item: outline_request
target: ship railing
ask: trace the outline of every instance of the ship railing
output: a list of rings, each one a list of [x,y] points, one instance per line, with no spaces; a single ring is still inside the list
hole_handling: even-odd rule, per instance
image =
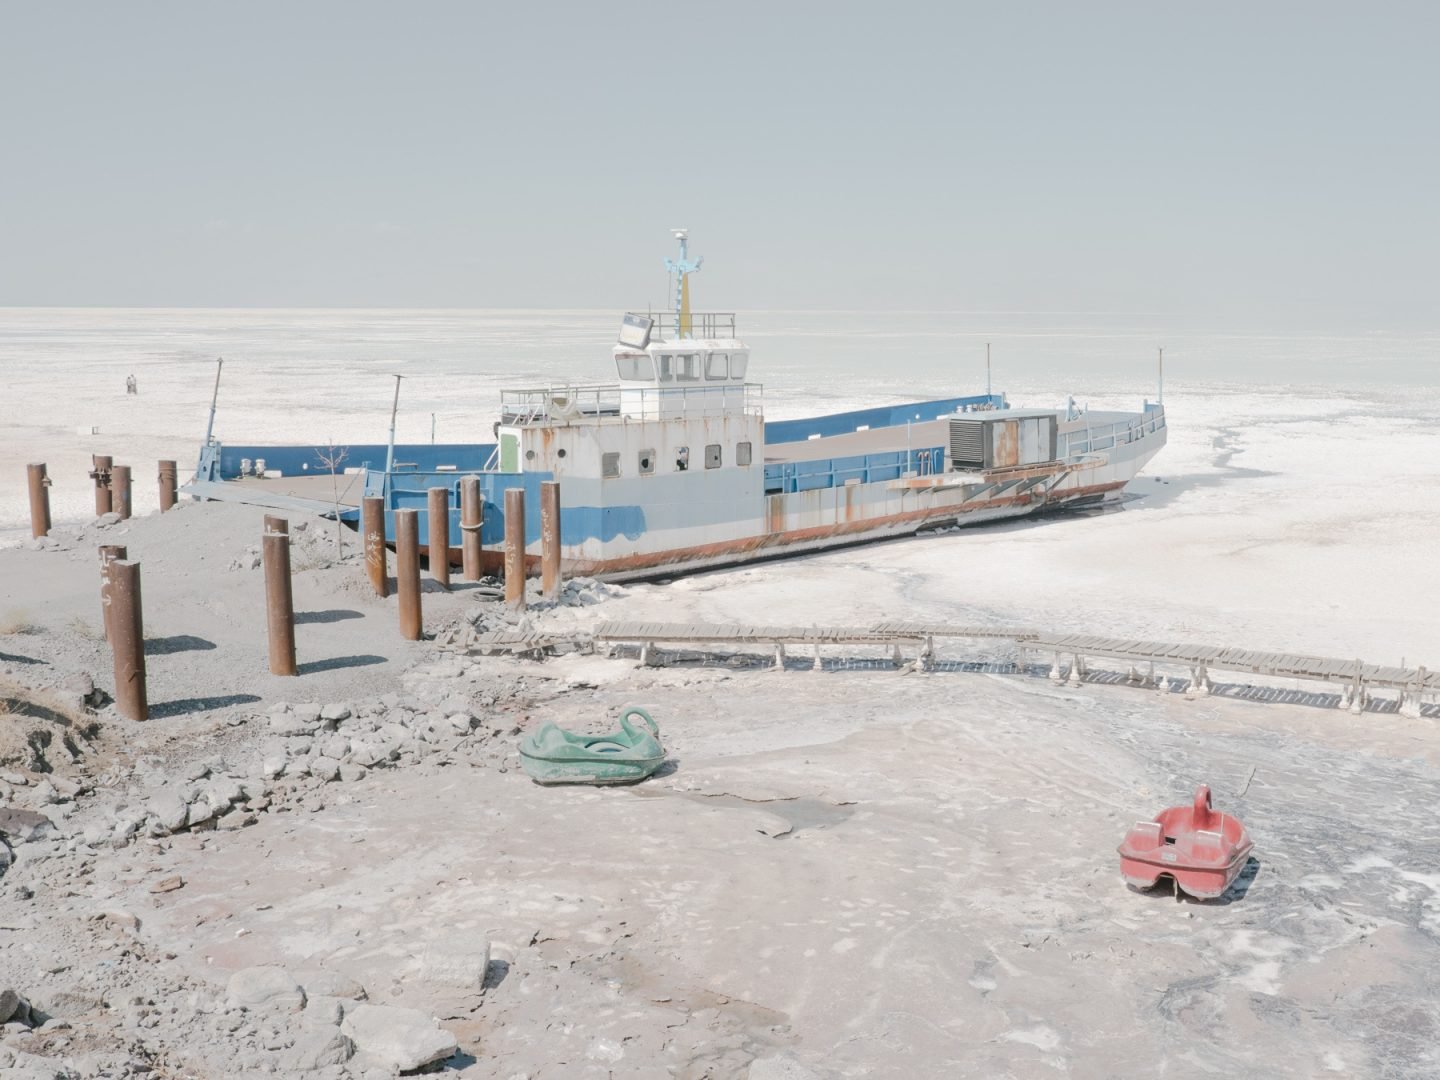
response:
[[[501,423],[513,426],[553,426],[557,425],[641,421],[743,414],[763,416],[763,386],[757,382],[665,387],[618,385],[560,386],[502,391]]]
[[[1166,424],[1163,408],[1147,407],[1145,413],[1135,418],[1058,435],[1057,459],[1066,460],[1110,449],[1138,441],[1164,428]]]
[[[732,312],[692,312],[689,316],[689,327],[684,333],[684,339],[719,340],[731,340],[735,339],[736,315]],[[650,319],[654,324],[651,334],[651,341],[668,341],[681,339],[681,332],[677,325],[679,318],[675,311],[628,312],[631,317]]]

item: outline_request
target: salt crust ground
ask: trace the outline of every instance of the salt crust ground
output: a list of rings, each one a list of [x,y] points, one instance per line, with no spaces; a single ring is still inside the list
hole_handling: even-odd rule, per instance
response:
[[[104,648],[95,636],[95,542],[126,542],[143,565],[155,720],[134,726],[103,709],[78,761],[51,749],[56,774],[94,788],[57,808],[60,839],[16,846],[16,862],[0,881],[0,981],[71,1026],[5,1034],[0,1046],[85,1075],[142,1064],[168,1076],[288,1074],[297,1044],[325,1026],[326,1016],[226,1009],[228,977],[255,964],[350,978],[376,1003],[418,1008],[458,1038],[448,1071],[482,1077],[802,1076],[1433,1076],[1440,1067],[1440,840],[1432,816],[1440,758],[1433,721],[1087,684],[1073,689],[1022,676],[786,671],[710,665],[645,669],[603,656],[461,661],[397,639],[393,605],[367,595],[354,561],[329,567],[319,521],[297,539],[297,611],[328,614],[301,624],[301,679],[266,675],[259,570],[239,569],[259,532],[259,511],[210,505],[85,533],[62,550],[0,552],[0,615],[25,632],[0,636],[0,677],[43,694],[82,672],[109,688]],[[275,737],[265,712],[279,702],[374,702],[389,694],[398,714],[464,696],[489,749],[445,743],[349,782],[280,777],[261,810],[235,809],[217,829],[109,842],[93,829],[156,773],[183,779],[198,763],[239,761]],[[959,534],[625,590],[596,606],[535,613],[536,624],[579,629],[598,618],[811,620],[942,601],[905,583],[905,565],[945,559]],[[1231,895],[1209,904],[1127,891],[1118,878],[1114,848],[1131,820],[1185,799],[1200,779],[1251,828],[1258,860]],[[661,723],[675,767],[637,789],[537,789],[515,767],[512,732],[550,719],[595,731],[628,701],[649,705]],[[464,985],[435,959],[456,941],[489,943],[484,985]],[[430,626],[490,608],[471,591],[426,596]],[[364,1055],[327,1067],[331,1077],[385,1069]],[[12,807],[29,805],[42,777],[4,787]]]

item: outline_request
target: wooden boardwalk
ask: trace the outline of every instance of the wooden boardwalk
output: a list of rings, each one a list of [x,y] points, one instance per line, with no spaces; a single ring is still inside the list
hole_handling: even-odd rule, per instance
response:
[[[1170,667],[1187,667],[1198,686],[1208,688],[1208,672],[1215,670],[1347,684],[1353,693],[1379,688],[1396,690],[1417,700],[1419,695],[1440,692],[1440,672],[1366,663],[1362,661],[1187,643],[1170,643],[1075,634],[1053,634],[1027,628],[911,622],[883,622],[870,627],[838,627],[606,621],[596,626],[592,637],[598,642],[705,646],[754,647],[796,645],[824,646],[913,643],[921,647],[920,661],[934,660],[934,639],[997,639],[1014,641],[1020,648],[1056,654],[1052,674],[1058,677],[1064,655],[1074,659],[1066,667],[1083,675],[1088,656]]]

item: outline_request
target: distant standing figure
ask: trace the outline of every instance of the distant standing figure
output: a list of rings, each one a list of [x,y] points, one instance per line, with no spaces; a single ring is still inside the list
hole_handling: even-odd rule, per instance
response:
[[[126,389],[127,395],[138,395],[138,384],[135,376],[132,374],[126,378]]]

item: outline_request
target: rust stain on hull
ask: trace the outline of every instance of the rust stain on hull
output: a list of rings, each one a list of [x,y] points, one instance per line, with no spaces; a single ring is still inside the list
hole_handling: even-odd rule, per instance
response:
[[[957,506],[925,508],[863,520],[785,531],[772,527],[785,516],[776,510],[783,496],[768,496],[767,523],[772,529],[766,535],[603,560],[565,559],[565,573],[595,576],[630,575],[648,570],[684,572],[690,563],[703,563],[705,569],[759,557],[784,555],[785,549],[803,545],[806,551],[852,543],[875,541],[909,535],[928,524],[961,521],[979,512],[1025,506],[1047,500],[1029,493],[989,500],[963,509]],[[1069,490],[1061,497],[1049,500],[1057,505],[1102,495],[1125,487],[1124,480]]]

